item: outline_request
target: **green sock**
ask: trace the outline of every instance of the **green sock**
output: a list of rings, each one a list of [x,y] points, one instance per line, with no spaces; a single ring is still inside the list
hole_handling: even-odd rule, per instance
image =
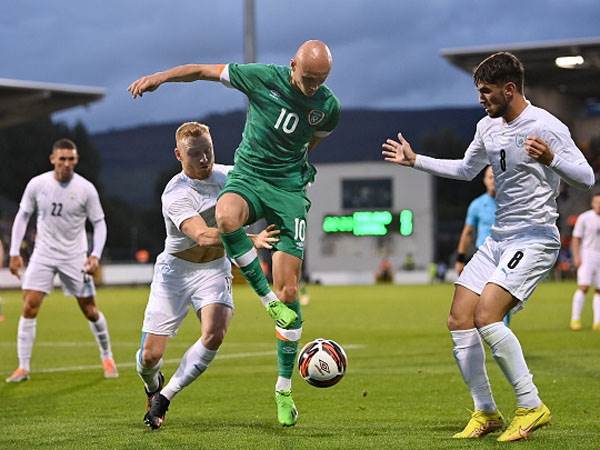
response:
[[[237,230],[229,233],[221,233],[220,236],[228,256],[238,264],[244,277],[259,296],[263,297],[270,293],[271,289],[260,265],[258,257],[251,240],[247,235],[243,228]]]
[[[295,361],[298,350],[298,339],[294,340],[284,340],[276,338],[278,373],[280,377],[291,379]],[[298,317],[295,322],[291,324],[289,328],[285,330],[278,329],[278,332],[295,334],[302,326],[302,318],[300,305],[297,300],[292,303],[285,304],[298,315]]]

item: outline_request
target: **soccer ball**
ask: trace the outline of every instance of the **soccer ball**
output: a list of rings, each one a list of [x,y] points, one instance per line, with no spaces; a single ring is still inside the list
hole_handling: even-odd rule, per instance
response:
[[[320,338],[307,343],[301,350],[298,359],[298,369],[301,377],[314,387],[324,388],[332,386],[338,383],[344,375],[347,365],[347,357],[341,346],[333,340]]]

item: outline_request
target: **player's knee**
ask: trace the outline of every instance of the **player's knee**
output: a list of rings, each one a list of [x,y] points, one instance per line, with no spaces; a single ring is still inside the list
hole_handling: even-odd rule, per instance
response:
[[[204,331],[201,340],[203,345],[210,350],[216,350],[219,348],[223,341],[226,333],[225,329],[219,328],[215,328]]]
[[[141,363],[143,367],[155,367],[158,363],[162,357],[162,353],[158,350],[153,348],[144,348],[141,353]]]
[[[33,305],[26,302],[23,307],[23,314],[22,314],[24,318],[31,319],[36,318],[39,312],[40,306],[38,305]]]
[[[587,293],[589,289],[589,286],[578,286],[578,289],[584,293],[584,294],[588,294]]]
[[[501,321],[502,317],[499,319],[493,314],[491,314],[485,311],[476,311],[475,315],[474,320],[475,327],[479,329],[493,323]]]
[[[447,321],[447,326],[449,331],[464,330],[471,329],[475,327],[475,325],[472,317],[460,317],[450,314]]]
[[[88,320],[92,322],[96,322],[99,318],[99,313],[95,305],[96,304],[87,304],[82,306],[82,311],[84,315],[87,319]]]
[[[298,285],[285,285],[277,291],[277,297],[282,301],[286,303],[290,303],[298,299]]]

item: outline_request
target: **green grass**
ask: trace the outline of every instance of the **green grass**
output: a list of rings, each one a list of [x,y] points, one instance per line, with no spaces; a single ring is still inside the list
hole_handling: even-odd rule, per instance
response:
[[[98,302],[109,322],[114,352],[122,376],[117,380],[103,380],[98,353],[90,331],[74,300],[56,293],[46,300],[38,320],[38,333],[32,361],[33,376],[29,382],[16,385],[0,384],[0,448],[105,448],[308,449],[385,449],[484,448],[502,446],[491,435],[480,441],[453,441],[449,437],[463,426],[473,405],[453,360],[449,335],[445,325],[452,289],[450,285],[429,286],[311,287],[312,303],[304,309],[305,324],[303,342],[318,337],[329,337],[348,347],[349,367],[346,377],[332,389],[315,389],[294,375],[294,393],[301,417],[297,426],[286,430],[276,424],[273,390],[276,375],[272,324],[248,288],[235,287],[236,313],[224,345],[208,371],[174,400],[163,429],[150,433],[142,423],[145,401],[142,387],[133,366],[148,289],[99,289]],[[545,284],[541,285],[525,310],[513,318],[513,328],[521,341],[542,397],[554,413],[553,426],[536,432],[530,441],[517,444],[520,448],[567,449],[599,448],[598,397],[600,390],[600,334],[590,331],[590,304],[586,305],[587,329],[576,334],[567,329],[573,284]],[[16,367],[15,337],[20,307],[20,292],[2,292],[6,321],[0,323],[0,373],[3,378]],[[199,326],[192,314],[188,316],[178,336],[171,341],[164,359],[176,361],[198,336]],[[510,417],[515,404],[512,390],[488,355],[489,374],[500,409]],[[167,377],[177,368],[174,361],[164,366]]]

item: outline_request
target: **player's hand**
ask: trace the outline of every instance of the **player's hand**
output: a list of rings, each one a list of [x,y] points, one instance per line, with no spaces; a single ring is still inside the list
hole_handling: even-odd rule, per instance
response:
[[[409,167],[413,167],[416,160],[416,154],[412,149],[410,143],[404,139],[400,132],[398,134],[398,140],[388,139],[386,141],[382,146],[383,150],[382,153],[386,161]]]
[[[128,90],[134,98],[141,97],[144,92],[151,92],[157,89],[164,81],[161,72],[157,72],[157,73],[147,76],[142,77],[130,84]]]
[[[465,265],[465,263],[456,261],[458,262],[455,262],[455,272],[456,272],[459,277],[460,275],[464,269]]]
[[[24,266],[22,257],[20,255],[18,256],[10,256],[9,263],[9,269],[10,273],[17,277],[19,279],[20,279],[21,271],[23,267]]]
[[[258,249],[264,248],[265,249],[273,249],[272,244],[273,244],[279,241],[278,235],[280,234],[280,230],[276,229],[274,224],[270,224],[264,229],[259,234],[251,236],[254,246]]]
[[[84,265],[84,272],[88,274],[92,274],[98,269],[99,263],[98,258],[95,256],[90,255],[87,259]]]
[[[552,161],[554,157],[554,153],[550,149],[548,145],[540,138],[535,136],[528,136],[524,144],[525,150],[528,154],[532,158],[548,167]]]
[[[578,269],[582,264],[582,262],[581,257],[575,256],[573,259],[574,266]]]

